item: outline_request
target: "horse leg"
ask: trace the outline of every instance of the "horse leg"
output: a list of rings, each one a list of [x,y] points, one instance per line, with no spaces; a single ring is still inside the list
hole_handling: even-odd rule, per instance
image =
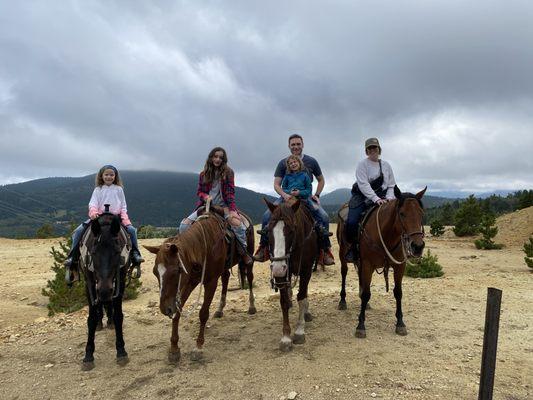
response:
[[[312,320],[312,316],[308,311],[309,307],[309,303],[307,295],[308,291],[308,286],[312,271],[311,269],[309,272],[305,271],[300,277],[299,292],[298,290],[297,298],[299,306],[299,317],[297,325],[293,339],[293,344],[303,344],[305,341],[305,322]]]
[[[202,356],[202,348],[204,344],[205,340],[204,336],[205,332],[205,328],[207,321],[209,317],[209,308],[217,288],[218,279],[213,279],[212,281],[205,284],[204,287],[204,297],[202,306],[199,313],[200,325],[199,333],[197,338],[196,345],[197,345],[196,349],[192,352],[191,357],[192,361],[197,361],[201,360]]]
[[[345,301],[346,295],[346,278],[348,270],[348,266],[344,258],[345,257],[339,256],[341,263],[341,279],[342,279],[341,283],[340,300],[338,306],[338,310],[345,310],[347,309],[346,300]],[[341,253],[341,251],[338,252]]]
[[[95,345],[94,341],[95,337],[95,333],[98,322],[98,311],[99,305],[96,306],[89,304],[89,314],[87,319],[88,333],[87,342],[85,352],[85,356],[82,362],[82,370],[87,371],[94,369],[94,355]]]
[[[244,263],[243,262],[243,266],[246,270],[246,274],[249,292],[249,305],[248,314],[252,315],[256,313],[255,301],[255,297],[253,291],[253,281],[254,277],[253,270],[253,264],[248,266],[244,265]]]
[[[355,334],[357,338],[366,338],[366,329],[364,324],[365,320],[365,314],[366,308],[371,296],[370,287],[372,276],[373,270],[371,266],[365,265],[362,261],[359,273],[360,288],[361,306],[360,313],[358,319],[358,323]]]
[[[403,336],[407,335],[407,330],[406,326],[403,321],[402,304],[402,281],[405,268],[405,263],[400,265],[395,266],[394,271],[394,278],[395,286],[393,291],[396,302],[396,319],[397,319],[395,332],[399,335]]]
[[[229,277],[230,279],[230,273],[229,269],[226,269],[222,274],[221,278],[222,284],[222,288],[220,300],[219,305],[217,310],[214,314],[214,318],[221,318],[223,315],[223,310],[226,304],[226,299],[228,287]]]
[[[105,310],[107,317],[107,328],[110,329],[114,329],[115,323],[114,325],[114,320],[113,305],[111,304],[106,304],[105,306]]]
[[[103,304],[102,303],[98,303],[98,304],[96,307],[97,316],[97,320],[96,331],[101,331],[103,328],[104,308]]]
[[[290,303],[289,295],[289,291],[287,286],[280,289],[280,303],[282,311],[283,317],[283,327],[282,331],[283,335],[281,339],[279,347],[281,351],[286,352],[292,350],[292,340],[290,336],[291,332],[290,324],[289,319],[289,301]]]
[[[172,320],[172,332],[170,340],[171,344],[168,355],[168,360],[170,364],[176,365],[180,358],[180,350],[178,345],[179,337],[179,322],[181,315],[182,311],[189,296],[196,286],[197,286],[198,282],[192,283],[190,281],[182,288],[180,301],[181,309],[177,311]]]

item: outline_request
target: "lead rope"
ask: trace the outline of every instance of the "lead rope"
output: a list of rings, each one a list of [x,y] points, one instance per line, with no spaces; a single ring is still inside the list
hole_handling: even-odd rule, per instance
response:
[[[400,262],[395,259],[389,251],[387,247],[384,242],[381,232],[379,219],[379,215],[382,205],[383,204],[380,204],[377,211],[376,217],[378,234],[382,245],[387,255],[392,262],[399,265],[405,263],[407,259],[407,257],[403,243],[403,236],[401,239],[401,245],[402,251],[404,258],[404,260]]]

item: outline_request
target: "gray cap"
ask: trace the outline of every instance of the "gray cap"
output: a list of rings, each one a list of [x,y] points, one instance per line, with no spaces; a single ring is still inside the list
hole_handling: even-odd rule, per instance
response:
[[[368,138],[365,142],[365,151],[368,147],[373,146],[377,146],[381,151],[381,148],[379,142],[377,138]]]

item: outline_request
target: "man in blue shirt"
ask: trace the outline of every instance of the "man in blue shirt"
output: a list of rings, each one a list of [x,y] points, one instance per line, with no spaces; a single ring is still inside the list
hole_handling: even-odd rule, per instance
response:
[[[333,265],[335,261],[331,252],[331,245],[329,239],[329,217],[320,204],[319,198],[325,184],[325,180],[320,167],[316,159],[303,153],[303,149],[304,145],[302,136],[293,133],[288,140],[288,146],[291,153],[301,158],[306,168],[312,183],[314,176],[318,183],[315,193],[311,198],[313,202],[315,209],[313,213],[322,228],[322,239],[324,245],[319,258],[320,263],[326,265]],[[260,245],[254,257],[258,262],[263,262],[269,259],[268,246],[268,238],[265,227],[267,226],[271,216],[270,210],[268,208],[263,216]],[[282,158],[277,165],[274,175],[274,189],[281,197],[274,202],[274,204],[279,204],[284,200],[288,200],[291,196],[283,191],[281,184],[286,172],[286,158]]]

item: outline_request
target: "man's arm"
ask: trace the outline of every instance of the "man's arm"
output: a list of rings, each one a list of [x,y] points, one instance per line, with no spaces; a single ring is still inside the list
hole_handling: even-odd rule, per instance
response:
[[[274,182],[274,190],[284,199],[291,197],[291,196],[284,192],[281,186],[282,178],[280,177],[275,177]]]
[[[318,183],[317,184],[317,188],[315,193],[316,194],[312,196],[312,198],[315,202],[320,203],[319,198],[320,195],[325,185],[325,179],[323,175],[320,175],[316,177]]]

